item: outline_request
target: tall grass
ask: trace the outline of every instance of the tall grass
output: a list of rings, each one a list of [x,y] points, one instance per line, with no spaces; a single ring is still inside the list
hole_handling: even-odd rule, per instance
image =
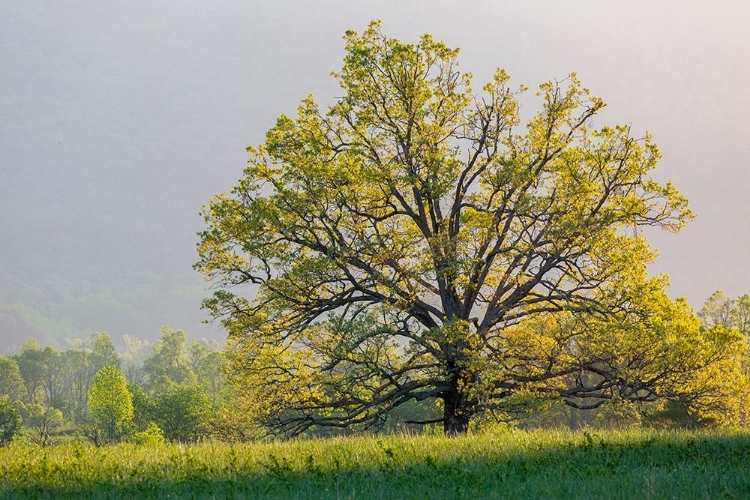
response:
[[[448,438],[437,436],[383,436],[296,440],[288,442],[244,444],[206,443],[191,445],[170,444],[153,447],[138,447],[128,444],[98,448],[76,442],[47,448],[15,443],[0,450],[0,496],[7,498],[270,498],[288,499],[409,498],[419,499],[488,498],[536,499],[541,498],[750,498],[750,434],[743,432],[657,432],[633,431],[574,433],[559,431],[516,432]]]

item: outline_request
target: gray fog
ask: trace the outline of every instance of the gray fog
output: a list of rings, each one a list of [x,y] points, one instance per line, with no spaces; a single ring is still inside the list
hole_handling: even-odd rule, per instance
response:
[[[123,333],[153,339],[163,324],[185,329],[190,336],[222,338],[219,326],[201,324],[200,300],[211,292],[195,271],[197,232],[204,227],[198,210],[212,195],[231,189],[246,163],[246,146],[263,142],[265,132],[282,112],[291,113],[309,92],[325,105],[338,93],[330,72],[340,68],[345,30],[363,31],[371,19],[382,19],[384,33],[412,42],[424,31],[461,50],[461,68],[474,74],[476,89],[497,67],[506,68],[514,81],[532,87],[575,70],[584,84],[609,104],[595,124],[630,123],[635,131],[652,133],[664,156],[655,177],[670,180],[688,197],[698,218],[677,235],[655,232],[649,236],[661,255],[651,270],[672,275],[671,296],[684,296],[697,309],[712,291],[722,289],[729,297],[750,291],[748,167],[750,144],[747,121],[750,116],[750,2],[644,1],[481,1],[465,2],[425,0],[362,2],[348,0],[255,2],[175,0],[152,2],[124,2],[4,0],[0,5],[0,351],[12,350],[28,337],[64,346],[65,340],[107,330],[117,342]],[[523,105],[533,113],[534,100]]]

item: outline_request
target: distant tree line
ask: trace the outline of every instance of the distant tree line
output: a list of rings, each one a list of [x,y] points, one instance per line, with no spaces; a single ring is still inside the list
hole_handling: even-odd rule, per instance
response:
[[[42,348],[36,340],[30,339],[23,344],[18,353],[12,356],[0,356],[0,442],[7,442],[20,432],[33,442],[45,445],[55,440],[78,437],[88,438],[97,445],[124,440],[143,442],[168,440],[179,441],[193,441],[214,436],[226,439],[247,435],[247,430],[238,427],[238,416],[229,419],[231,394],[222,371],[223,355],[217,342],[204,339],[188,341],[184,331],[165,326],[160,331],[159,340],[152,345],[135,337],[125,336],[125,351],[119,354],[110,336],[104,332],[95,333],[88,341],[74,340],[68,349],[62,351],[50,346]]]
[[[75,340],[68,349],[62,351],[49,346],[42,348],[34,338],[26,341],[15,356],[0,356],[0,443],[7,443],[17,435],[41,445],[68,439],[87,439],[97,445],[125,441],[143,444],[170,441],[190,442],[205,439],[240,441],[255,439],[269,433],[254,408],[258,401],[249,400],[241,378],[234,380],[224,370],[224,353],[216,342],[203,339],[188,341],[184,331],[164,326],[155,344],[125,335],[125,350],[119,354],[108,333],[98,332],[86,341]],[[527,394],[515,401],[515,411],[504,414],[500,421],[523,427],[611,427],[635,425],[667,427],[686,427],[720,425],[746,425],[748,421],[748,378],[750,374],[750,358],[746,348],[735,360],[742,370],[736,378],[720,377],[703,392],[685,391],[685,397],[638,403],[615,399],[595,408],[580,409]],[[697,315],[704,330],[720,327],[736,331],[747,340],[750,333],[750,294],[731,299],[718,290],[705,303]],[[416,420],[433,418],[441,412],[435,400],[400,407],[381,427],[392,429]],[[497,425],[497,415],[487,415],[477,420],[475,427]],[[357,432],[357,427],[342,430],[317,432]]]

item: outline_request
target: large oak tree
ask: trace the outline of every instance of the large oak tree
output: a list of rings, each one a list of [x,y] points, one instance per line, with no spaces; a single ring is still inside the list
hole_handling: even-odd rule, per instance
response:
[[[230,342],[229,356],[235,381],[244,386],[259,418],[274,430],[294,434],[314,426],[374,425],[382,422],[390,410],[409,401],[435,400],[443,412],[439,420],[447,433],[465,432],[472,416],[485,411],[507,412],[533,398],[557,398],[577,407],[594,407],[607,400],[652,400],[658,396],[678,397],[690,382],[706,388],[705,369],[730,361],[738,340],[730,331],[701,332],[688,307],[664,296],[665,277],[648,278],[645,266],[655,256],[640,228],[647,225],[677,232],[691,216],[685,199],[669,183],[661,184],[649,177],[660,155],[650,136],[634,137],[629,126],[591,126],[605,103],[581,86],[575,75],[542,84],[537,93],[542,109],[523,122],[518,99],[525,87],[511,88],[507,73],[499,69],[479,93],[471,88],[471,75],[459,70],[456,51],[424,34],[414,45],[386,37],[374,21],[364,33],[348,32],[343,70],[334,74],[341,87],[341,97],[323,111],[311,96],[303,100],[295,118],[282,115],[260,146],[247,148],[252,158],[232,194],[216,196],[204,210],[208,228],[201,234],[198,268],[218,289],[205,306],[224,323]]]

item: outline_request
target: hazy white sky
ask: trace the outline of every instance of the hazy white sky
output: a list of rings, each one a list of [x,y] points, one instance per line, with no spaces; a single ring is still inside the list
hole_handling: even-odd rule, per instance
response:
[[[635,131],[650,130],[664,155],[656,177],[671,180],[689,199],[698,218],[678,235],[655,233],[651,238],[662,254],[653,270],[672,274],[672,296],[686,296],[696,308],[715,288],[732,296],[750,291],[749,229],[750,143],[746,126],[750,111],[750,1],[489,1],[384,0],[371,2],[345,0],[260,2],[173,0],[156,2],[4,0],[0,5],[0,222],[4,242],[0,249],[0,302],[48,300],[18,288],[27,282],[66,288],[65,294],[80,298],[79,311],[56,311],[59,318],[68,314],[79,328],[125,332],[139,311],[146,318],[137,328],[155,333],[164,322],[200,331],[198,303],[203,285],[190,267],[195,260],[195,232],[203,227],[197,211],[210,196],[230,188],[246,163],[245,146],[259,143],[280,112],[291,112],[310,91],[325,104],[337,92],[329,71],[339,69],[343,53],[342,34],[348,29],[363,30],[371,19],[382,18],[385,33],[410,41],[425,31],[462,50],[461,66],[475,75],[478,87],[498,67],[506,68],[515,82],[534,86],[576,70],[583,83],[610,105],[596,123],[630,123]],[[105,324],[120,299],[101,309],[109,313],[76,321],[94,297],[133,293],[145,284],[162,297],[173,298],[157,307],[152,301],[137,305]]]

